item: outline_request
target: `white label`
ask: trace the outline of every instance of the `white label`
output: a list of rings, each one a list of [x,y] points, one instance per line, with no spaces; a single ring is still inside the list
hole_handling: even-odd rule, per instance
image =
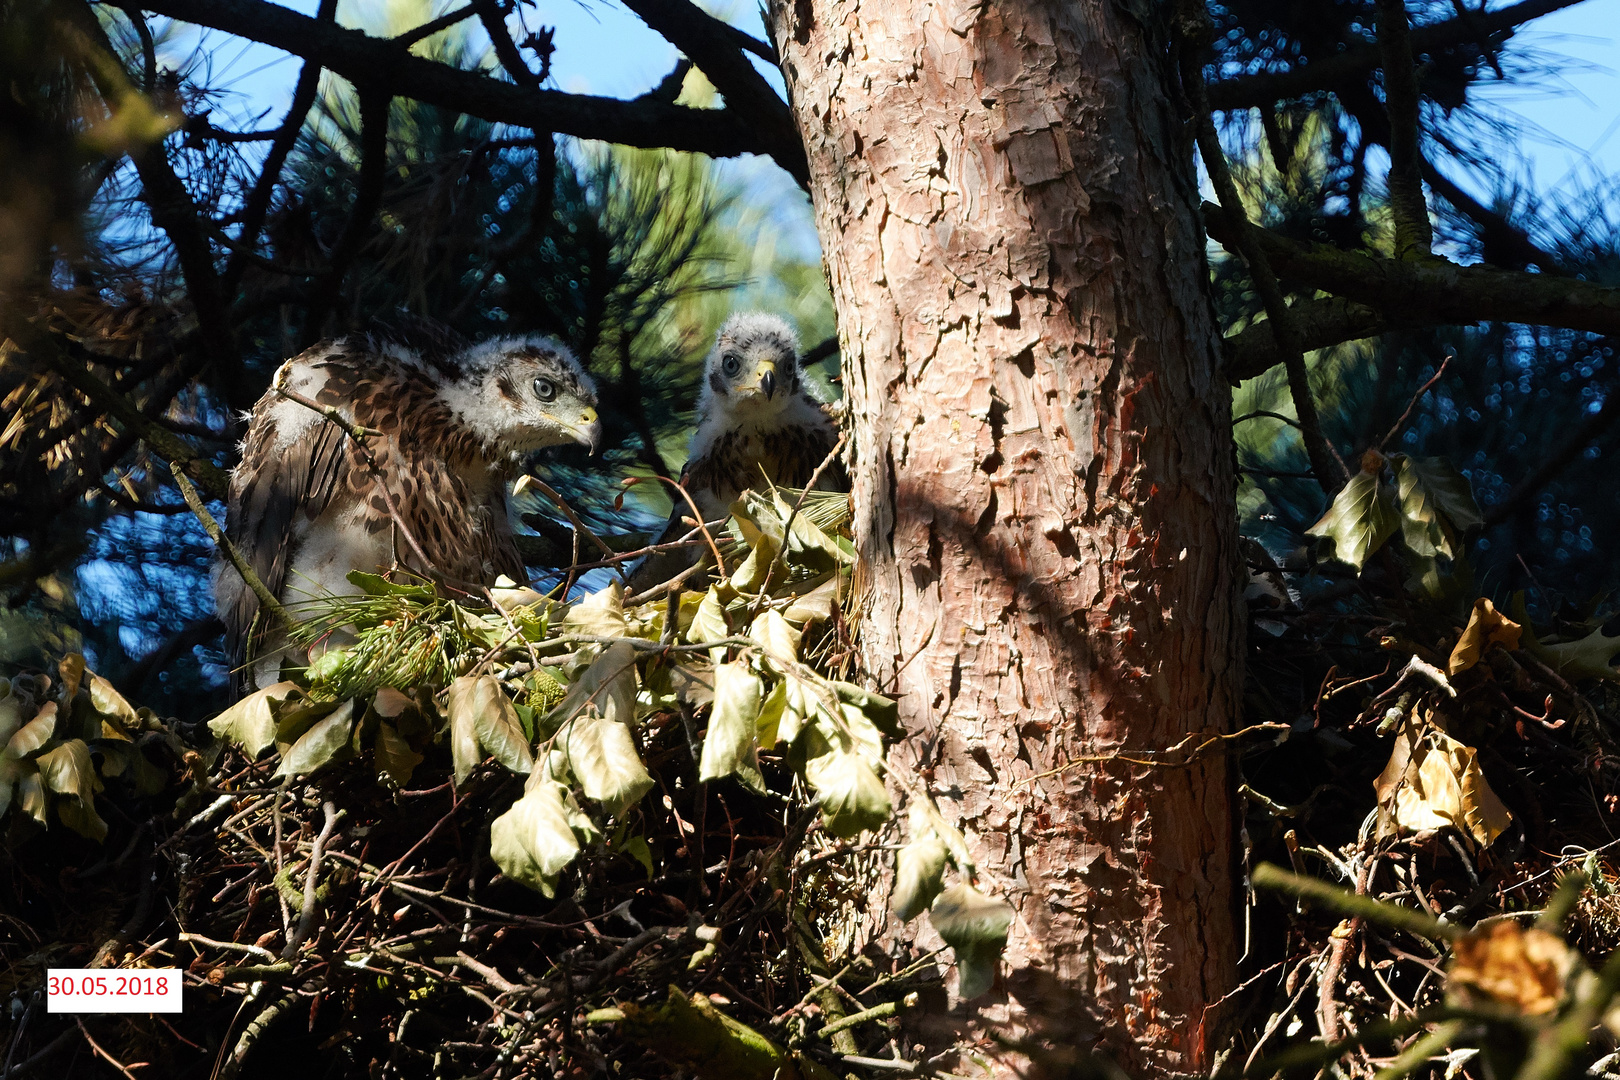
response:
[[[53,969],[47,972],[47,1013],[178,1013],[182,1011],[181,995],[182,979],[179,969]]]

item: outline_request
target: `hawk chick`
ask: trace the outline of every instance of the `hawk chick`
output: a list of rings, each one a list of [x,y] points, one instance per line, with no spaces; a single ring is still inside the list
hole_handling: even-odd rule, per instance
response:
[[[724,518],[743,490],[772,484],[803,488],[836,445],[839,431],[826,406],[809,392],[800,362],[797,336],[787,322],[776,316],[758,312],[734,314],[719,330],[715,346],[707,358],[689,457],[680,479],[706,522]],[[629,589],[636,591],[660,583],[689,566],[696,556],[691,550],[651,556],[632,573]],[[660,543],[670,543],[691,530],[681,520],[692,512],[679,495]],[[830,490],[847,490],[847,480],[836,462],[823,473],[816,486]]]
[[[445,334],[410,337],[372,332],[320,344],[281,365],[270,390],[254,405],[229,493],[227,535],[271,592],[286,602],[326,594],[354,594],[346,574],[355,569],[378,572],[398,564],[454,582],[486,586],[503,574],[521,583],[527,580],[507,514],[507,486],[531,451],[575,441],[595,449],[600,436],[594,384],[565,346],[550,337],[509,337],[471,345]],[[257,598],[228,563],[216,558],[214,581],[218,612],[226,627],[227,656],[240,665],[260,606]],[[261,626],[253,682],[274,681],[286,645],[278,630]],[[324,415],[277,392],[278,387],[336,411],[345,421],[380,432],[358,443]],[[424,566],[405,534],[407,530],[428,562]]]

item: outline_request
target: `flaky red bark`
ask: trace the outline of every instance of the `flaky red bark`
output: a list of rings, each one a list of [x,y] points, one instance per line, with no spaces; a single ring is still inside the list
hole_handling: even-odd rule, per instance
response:
[[[1188,144],[1169,99],[1166,52],[1137,18],[1156,7],[1113,0],[903,3],[898,0],[776,0],[771,15],[795,114],[810,153],[812,191],[840,324],[846,391],[854,417],[854,502],[868,598],[863,649],[874,675],[896,689],[911,738],[900,757],[967,831],[987,891],[1006,896],[1018,909],[1002,978],[993,994],[928,1018],[928,1037],[982,1036],[986,1024],[1064,1044],[1095,1038],[1138,1076],[1207,1071],[1214,1036],[1204,1010],[1229,988],[1233,964],[1231,831],[1226,769],[1218,751],[1180,769],[1091,759],[1121,751],[1167,749],[1191,733],[1228,731],[1238,704],[1241,648],[1228,391],[1220,378]],[[924,920],[896,933],[930,935]]]

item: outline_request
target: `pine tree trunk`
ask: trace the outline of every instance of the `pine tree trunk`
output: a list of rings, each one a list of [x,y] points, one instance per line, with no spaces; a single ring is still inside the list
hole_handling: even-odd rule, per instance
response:
[[[1207,1071],[1215,1034],[1204,1008],[1230,988],[1233,966],[1231,798],[1219,745],[1188,767],[1152,766],[1099,756],[1171,748],[1189,735],[1229,731],[1239,703],[1241,654],[1229,393],[1220,375],[1191,158],[1170,94],[1166,48],[1133,13],[1153,6],[1112,0],[903,3],[899,0],[773,0],[772,21],[792,104],[812,161],[811,189],[838,314],[847,395],[854,419],[855,506],[867,594],[862,646],[872,674],[896,690],[911,738],[899,757],[968,833],[986,891],[1007,897],[1017,910],[1002,978],[989,996],[928,1017],[925,1042],[982,1035],[985,1023],[1059,1044],[1095,1039],[1136,1076]],[[925,919],[889,933],[935,943]]]

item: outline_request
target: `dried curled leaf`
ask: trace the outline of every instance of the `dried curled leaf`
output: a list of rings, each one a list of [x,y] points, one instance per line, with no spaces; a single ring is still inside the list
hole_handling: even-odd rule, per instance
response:
[[[1522,631],[1520,626],[1500,613],[1489,599],[1481,598],[1475,601],[1468,623],[1451,654],[1448,663],[1448,674],[1455,675],[1474,666],[1491,646],[1499,644],[1510,651],[1518,648]]]
[[[1556,935],[1535,927],[1525,929],[1509,917],[1480,925],[1454,943],[1452,960],[1448,974],[1448,994],[1460,1007],[1505,1006],[1529,1017],[1554,1012],[1563,1000],[1570,977],[1580,965],[1578,955]]]
[[[1359,570],[1366,562],[1400,527],[1401,518],[1394,495],[1376,472],[1362,471],[1352,478],[1337,495],[1326,514],[1307,531],[1307,535],[1326,539],[1332,542],[1332,557]]]
[[[986,897],[968,884],[959,884],[942,892],[934,901],[929,913],[933,927],[953,950],[959,970],[958,995],[964,999],[976,998],[991,988],[1013,917],[1013,909],[1004,901]]]
[[[1510,825],[1513,817],[1490,786],[1478,764],[1476,751],[1452,738],[1434,724],[1409,716],[1398,730],[1392,755],[1374,784],[1379,806],[1379,838],[1394,835],[1402,830],[1414,832],[1453,827],[1471,837],[1482,846],[1488,845]]]

